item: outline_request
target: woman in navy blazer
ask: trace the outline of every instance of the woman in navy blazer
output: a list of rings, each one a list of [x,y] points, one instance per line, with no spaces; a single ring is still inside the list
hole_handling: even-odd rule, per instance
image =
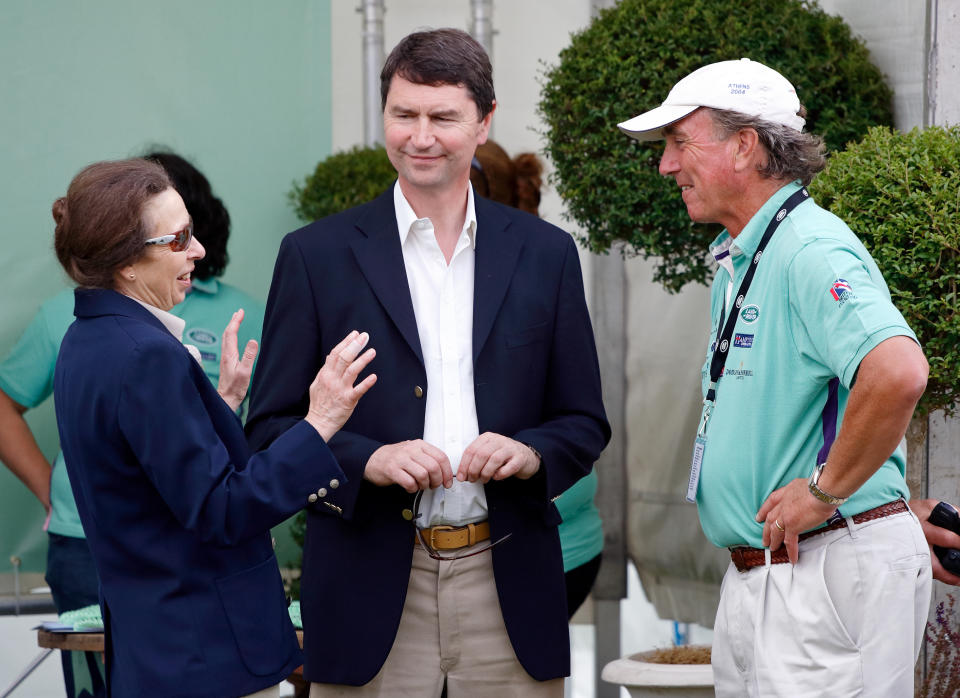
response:
[[[240,358],[235,340],[243,311],[237,312],[225,332],[220,385],[216,391],[179,337],[183,322],[166,312],[185,297],[194,263],[205,251],[193,236],[189,213],[160,166],[143,160],[97,163],[82,170],[53,207],[56,252],[62,265],[79,286],[75,293],[75,321],[64,337],[55,373],[55,402],[61,441],[79,511],[99,572],[106,638],[108,689],[114,696],[214,696],[277,695],[277,685],[302,662],[268,529],[347,480],[326,444],[376,379],[371,375],[355,386],[357,375],[373,359],[373,350],[362,351],[367,335],[353,332],[330,353],[310,388],[310,412],[266,450],[251,454],[235,410],[245,394],[257,346],[252,340]]]

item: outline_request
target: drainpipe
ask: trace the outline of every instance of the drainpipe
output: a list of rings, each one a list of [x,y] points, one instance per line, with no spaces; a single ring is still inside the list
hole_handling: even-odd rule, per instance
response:
[[[493,50],[493,37],[494,33],[492,21],[493,11],[492,0],[471,0],[471,18],[470,33],[483,47],[491,58],[492,62]]]
[[[380,73],[385,59],[383,22],[385,10],[383,0],[363,0],[357,11],[363,15],[364,92],[364,142],[368,147],[382,142],[382,114],[380,90]]]

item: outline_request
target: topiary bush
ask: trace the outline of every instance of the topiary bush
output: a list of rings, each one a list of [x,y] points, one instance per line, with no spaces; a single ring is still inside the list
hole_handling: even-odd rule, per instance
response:
[[[671,292],[692,281],[706,283],[714,266],[707,261],[707,246],[720,230],[718,226],[691,223],[673,180],[661,177],[657,170],[662,144],[637,142],[618,131],[615,124],[660,104],[677,81],[699,67],[712,62],[748,57],[773,67],[791,80],[808,111],[807,129],[824,137],[831,151],[861,137],[871,125],[892,123],[891,92],[879,70],[870,62],[867,49],[842,20],[825,14],[815,3],[798,0],[625,0],[603,12],[560,53],[558,64],[545,69],[539,111],[546,125],[546,150],[555,167],[552,183],[566,202],[570,217],[587,231],[580,241],[594,251],[607,251],[615,242],[625,242],[625,253],[661,258],[653,278]]]
[[[883,273],[895,303],[922,343],[931,368],[927,387],[915,414],[920,417],[940,408],[952,413],[960,388],[960,177],[960,126],[946,128],[934,127],[902,133],[881,127],[871,128],[864,139],[832,157],[826,169],[815,178],[809,190],[816,201],[843,219],[866,245]]]
[[[382,146],[369,147],[355,146],[349,150],[337,152],[319,162],[313,173],[307,176],[303,184],[295,183],[288,196],[298,217],[305,222],[311,222],[369,201],[385,191],[395,181],[397,175]]]

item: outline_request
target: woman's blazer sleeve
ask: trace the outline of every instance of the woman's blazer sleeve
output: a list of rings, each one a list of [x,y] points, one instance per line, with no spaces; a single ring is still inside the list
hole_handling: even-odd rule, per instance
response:
[[[119,427],[137,462],[179,522],[203,540],[230,545],[268,530],[308,504],[310,495],[334,481],[346,478],[323,439],[308,423],[301,421],[282,434],[268,449],[251,455],[239,420],[216,393],[192,358],[177,345],[166,341],[138,344],[124,362],[118,405]]]

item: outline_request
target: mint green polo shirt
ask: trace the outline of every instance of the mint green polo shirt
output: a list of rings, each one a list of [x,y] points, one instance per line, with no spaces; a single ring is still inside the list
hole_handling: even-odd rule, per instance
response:
[[[0,388],[14,401],[29,409],[37,406],[52,394],[55,364],[63,336],[74,319],[73,311],[74,303],[73,290],[69,288],[43,303],[21,337],[0,365]],[[60,535],[83,538],[84,535],[64,463],[62,452],[58,452],[54,462],[51,477],[51,514],[48,531]]]
[[[809,478],[824,442],[832,443],[832,432],[838,431],[855,374],[864,356],[885,339],[900,335],[917,338],[893,304],[880,270],[860,241],[840,219],[807,199],[782,222],[766,248],[739,314],[725,370],[718,384],[715,407],[709,423],[697,498],[700,520],[707,538],[720,548],[741,545],[762,547],[762,525],[755,521],[756,513],[771,492],[797,478]],[[734,297],[769,221],[800,185],[793,182],[776,191],[735,239],[724,230],[710,247],[721,266],[713,282],[711,298],[711,326],[702,373],[703,392],[706,396],[712,350],[732,276],[726,267],[732,267]],[[905,456],[898,448],[873,476],[840,509],[841,515],[852,515],[909,495],[904,478]]]
[[[604,544],[602,520],[594,501],[598,486],[597,472],[594,468],[590,473],[579,480],[556,499],[555,504],[562,518],[558,531],[562,548],[564,572],[577,568],[602,553]]]
[[[6,358],[0,364],[0,388],[16,402],[27,408],[36,407],[52,394],[55,365],[62,339],[73,320],[74,298],[72,289],[67,289],[43,303],[32,321]],[[220,338],[234,311],[242,307],[246,315],[237,336],[240,351],[249,339],[261,339],[264,305],[236,288],[212,279],[206,281],[194,280],[192,290],[183,302],[169,311],[185,320],[184,342],[194,344],[200,351],[204,371],[215,386],[219,378]],[[84,536],[63,457],[60,451],[55,459],[51,476],[51,516],[48,530],[59,535],[80,538]]]

